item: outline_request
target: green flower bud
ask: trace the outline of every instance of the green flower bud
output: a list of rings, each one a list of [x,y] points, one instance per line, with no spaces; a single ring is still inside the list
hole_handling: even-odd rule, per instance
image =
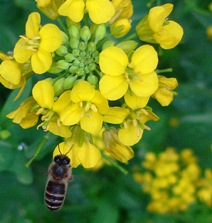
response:
[[[106,41],[102,46],[102,50],[108,47],[116,45],[115,44],[115,42],[110,40],[111,41]]]
[[[64,70],[68,69],[70,65],[67,61],[63,60],[59,60],[57,63],[57,67],[63,70]]]
[[[88,76],[87,80],[92,86],[96,86],[98,83],[98,77],[96,77],[96,76],[92,74]]]
[[[79,67],[76,73],[79,77],[80,76],[84,75],[84,69],[79,69]]]
[[[64,90],[68,90],[72,88],[73,87],[75,82],[77,78],[77,76],[70,76],[66,78],[63,83],[63,88]]]
[[[75,60],[75,58],[73,54],[69,53],[64,56],[66,57],[64,57],[67,62],[71,62]]]
[[[78,57],[80,55],[80,51],[78,49],[74,49],[72,52],[72,54],[76,57]]]
[[[71,38],[74,38],[79,39],[79,33],[80,29],[78,25],[77,27],[77,24],[73,24],[75,23],[71,24],[68,30],[69,33]]]
[[[123,51],[124,49],[124,52],[128,54],[129,53],[130,53],[135,50],[138,44],[136,41],[132,40],[125,40],[127,41],[123,41],[117,44],[116,46],[122,49]]]
[[[75,59],[73,63],[72,63],[74,66],[78,66],[80,63],[80,61],[76,59],[76,61]]]
[[[85,51],[87,47],[87,44],[84,42],[80,42],[79,45],[79,50],[81,51]]]
[[[62,56],[66,55],[68,52],[67,48],[63,45],[59,47],[55,52],[57,55]]]
[[[69,67],[69,73],[76,73],[79,68],[77,67],[79,66],[73,66],[73,65]]]
[[[105,37],[106,33],[106,25],[105,24],[101,24],[99,25],[98,25],[95,31],[94,38],[95,38],[95,42],[97,42]]]
[[[79,39],[73,37],[73,38],[70,39],[70,43],[69,44],[72,49],[78,49],[79,43]]]
[[[61,31],[62,37],[62,43],[63,45],[67,45],[69,41],[69,38],[66,33]]]
[[[89,52],[94,52],[96,49],[96,44],[93,42],[89,42],[87,46]]]
[[[53,62],[49,70],[48,71],[49,73],[56,74],[60,73],[63,69],[62,69],[57,66],[57,62]]]
[[[81,28],[80,33],[80,38],[87,43],[88,41],[91,37],[91,32],[88,26],[85,26]]]
[[[60,78],[60,79],[56,81],[53,85],[54,91],[55,96],[58,96],[63,93],[64,89],[63,90],[63,85],[65,78]]]

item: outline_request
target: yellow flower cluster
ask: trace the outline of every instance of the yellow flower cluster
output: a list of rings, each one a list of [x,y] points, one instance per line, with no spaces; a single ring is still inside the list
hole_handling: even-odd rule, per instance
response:
[[[6,87],[12,89],[21,88],[17,98],[24,89],[27,80],[34,74],[42,75],[32,89],[32,95],[25,99],[18,108],[7,116],[23,128],[29,128],[36,125],[53,134],[65,138],[59,146],[61,151],[65,153],[70,150],[68,154],[73,168],[81,164],[86,168],[96,167],[102,160],[101,152],[107,154],[112,158],[126,163],[134,154],[131,146],[135,145],[142,137],[144,129],[150,129],[145,123],[150,120],[158,121],[158,117],[147,104],[151,98],[155,99],[163,106],[169,105],[172,101],[175,94],[173,90],[177,87],[177,80],[173,78],[167,78],[157,74],[158,58],[157,52],[151,44],[158,44],[165,49],[170,49],[176,46],[181,40],[183,33],[182,27],[175,22],[165,19],[171,12],[173,5],[169,4],[154,7],[137,25],[133,36],[127,36],[131,28],[131,17],[133,13],[133,3],[129,0],[36,0],[38,9],[52,20],[58,19],[60,27],[52,23],[41,25],[40,13],[34,12],[30,14],[26,23],[25,32],[17,42],[11,55],[0,54],[0,82]],[[136,35],[146,44],[142,44],[134,39]],[[54,152],[54,156],[60,153],[57,146]]]
[[[189,205],[199,200],[199,201],[203,202],[209,206],[212,206],[212,169],[206,169],[205,176],[201,176],[201,169],[198,164],[196,156],[193,153],[191,149],[183,149],[179,154],[172,148],[167,148],[165,151],[158,154],[151,152],[147,153],[144,160],[141,165],[145,169],[142,171],[134,173],[134,178],[136,182],[140,183],[144,192],[145,193],[150,195],[150,201],[147,207],[148,211],[161,214],[178,212],[183,211],[189,208]]]

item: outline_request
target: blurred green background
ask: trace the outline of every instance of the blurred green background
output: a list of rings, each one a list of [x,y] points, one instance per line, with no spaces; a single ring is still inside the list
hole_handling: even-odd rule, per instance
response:
[[[151,105],[153,110],[161,119],[156,123],[148,123],[152,130],[146,131],[140,143],[134,147],[135,156],[128,165],[122,166],[130,172],[125,175],[115,168],[106,166],[97,171],[89,171],[80,167],[73,170],[74,180],[70,183],[65,204],[59,212],[51,213],[44,206],[43,197],[48,167],[52,160],[52,152],[59,139],[50,135],[44,147],[28,169],[24,164],[30,159],[45,136],[43,132],[35,129],[23,130],[5,117],[6,114],[16,108],[21,100],[29,95],[32,83],[28,83],[26,91],[19,100],[13,103],[14,93],[0,85],[0,223],[32,223],[36,222],[87,223],[212,223],[212,210],[202,204],[196,204],[190,207],[186,212],[163,215],[153,214],[146,211],[148,199],[143,193],[139,185],[134,182],[132,172],[134,166],[140,164],[146,152],[151,151],[157,152],[162,151],[168,146],[172,146],[179,150],[190,147],[198,157],[201,168],[212,168],[212,47],[212,43],[207,36],[206,31],[207,27],[212,25],[212,13],[208,7],[212,1],[190,0],[178,0],[174,1],[160,1],[160,5],[169,2],[174,4],[174,10],[169,18],[176,21],[184,28],[184,36],[180,45],[171,50],[161,52],[159,69],[173,67],[173,73],[166,74],[166,76],[175,77],[179,80],[178,95],[169,107],[162,107],[153,101]],[[0,0],[0,25],[1,29],[0,40],[0,50],[6,52],[12,50],[20,34],[24,33],[25,22],[29,13],[33,11],[37,11],[34,0]],[[134,8],[133,25],[148,12],[147,1],[133,0]],[[157,1],[151,0],[153,7]],[[6,137],[9,131],[10,136]]]

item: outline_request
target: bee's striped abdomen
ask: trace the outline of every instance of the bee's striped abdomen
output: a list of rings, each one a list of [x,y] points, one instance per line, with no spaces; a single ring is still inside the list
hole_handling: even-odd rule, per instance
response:
[[[66,190],[65,184],[63,183],[58,183],[50,180],[47,184],[45,194],[45,201],[46,205],[51,211],[55,211],[59,209],[62,205],[64,201]]]

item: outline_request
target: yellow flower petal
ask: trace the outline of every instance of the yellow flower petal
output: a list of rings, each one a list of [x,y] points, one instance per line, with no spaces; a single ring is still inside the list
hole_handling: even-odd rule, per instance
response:
[[[40,48],[39,51],[38,51],[32,55],[31,59],[31,63],[32,69],[35,73],[40,74],[42,74],[46,72],[50,67],[52,63],[52,58],[51,53],[45,51]]]
[[[159,31],[162,27],[165,20],[171,12],[173,9],[173,4],[168,3],[161,6],[157,6],[150,9],[148,16],[148,22],[150,27],[155,33]]]
[[[119,139],[124,145],[131,146],[139,142],[142,136],[143,132],[143,130],[138,126],[135,127],[132,122],[130,124],[129,122],[127,128],[124,127],[119,130],[118,135]]]
[[[60,96],[56,102],[54,103],[53,107],[53,111],[54,111],[59,114],[64,111],[65,107],[66,107],[71,103],[70,94],[71,96],[71,91],[69,90],[70,91],[66,91],[61,95]]]
[[[46,24],[48,25],[44,25],[39,32],[39,33],[41,40],[39,47],[48,52],[52,52],[54,51],[61,46],[62,42],[62,34],[58,27],[56,25],[52,24]]]
[[[52,121],[51,120],[48,124],[48,131],[54,134],[55,135],[65,138],[69,138],[72,134],[72,133],[69,127],[65,126],[60,123],[60,124],[59,126],[57,122],[56,121],[56,120]]]
[[[32,90],[32,93],[33,97],[41,107],[46,108],[47,108],[51,109],[53,105],[54,101],[54,90],[51,81],[50,82],[47,78],[46,80],[44,80],[37,82],[34,86]]]
[[[151,46],[149,45],[144,45],[140,47],[139,47],[134,53],[131,60],[131,64],[132,64],[135,71],[135,72],[142,73],[142,74],[149,73],[155,70],[157,66],[158,62],[158,58],[156,50]]]
[[[97,24],[105,23],[109,21],[111,19],[115,12],[115,9],[112,3],[108,0],[86,0],[86,7],[88,11],[90,17],[93,22]]]
[[[146,106],[148,102],[150,97],[142,97],[136,96],[133,92],[127,91],[125,95],[124,94],[124,99],[127,105],[134,110],[139,109],[137,108],[142,108]]]
[[[92,101],[90,100],[94,97],[95,93],[95,89],[94,89],[91,84],[86,81],[81,81],[77,83],[73,88],[71,92],[71,100],[76,103],[78,102],[85,101]]]
[[[91,101],[97,108],[98,112],[102,113],[100,114],[105,114],[108,110],[109,108],[107,99],[104,98],[100,92],[96,90],[95,93],[95,94]]]
[[[25,47],[25,43],[24,39],[20,38],[22,39],[19,39],[15,45],[14,50],[14,56],[15,60],[19,63],[24,63],[28,61],[33,54],[34,52],[30,50],[29,50]]]
[[[85,168],[92,168],[96,166],[99,162],[101,158],[101,154],[99,150],[93,144],[86,142],[84,143],[83,143],[82,147],[79,147],[77,153],[78,157],[81,162],[82,166]]]
[[[27,20],[25,29],[26,35],[28,38],[33,39],[33,38],[38,36],[38,32],[40,28],[40,23],[41,21],[40,14],[36,12],[31,13],[28,17],[28,20]]]
[[[84,16],[85,4],[83,0],[66,0],[61,6],[58,11],[60,15],[64,16],[68,16],[72,21],[76,22],[80,22]]]
[[[101,115],[97,112],[90,111],[89,114],[90,115],[85,115],[81,118],[80,123],[81,128],[85,131],[92,134],[96,134],[100,131],[102,127],[103,119]]]
[[[2,62],[0,66],[0,74],[4,79],[13,84],[16,85],[20,84],[21,78],[21,71],[19,66],[17,62],[10,60],[6,60]]]
[[[153,35],[153,36],[157,43],[159,43],[162,48],[165,49],[170,49],[175,47],[181,41],[183,34],[183,28],[177,23],[173,21],[168,21],[166,25],[164,25],[162,29],[157,33]]]
[[[84,109],[80,108],[78,104],[72,104],[74,105],[67,106],[63,112],[61,112],[60,117],[61,120],[64,125],[72,125],[77,124],[80,120],[82,116],[84,111],[82,110]]]
[[[108,112],[107,113],[103,118],[104,122],[110,123],[113,124],[119,124],[123,123],[124,119],[128,116],[129,112],[129,110],[124,108],[118,107],[110,107]]]
[[[110,100],[116,100],[122,97],[126,92],[128,88],[128,85],[124,77],[123,76],[119,76],[111,77],[113,76],[104,75],[101,79],[99,83],[99,85],[100,91],[104,97]]]
[[[148,97],[150,96],[157,90],[158,86],[158,78],[156,73],[154,72],[152,72],[152,73],[140,75],[141,82],[140,80],[138,80],[132,81],[130,84],[130,88],[135,95],[141,97]]]
[[[118,76],[124,73],[128,64],[128,58],[124,51],[121,49],[117,47],[112,46],[105,49],[100,53],[99,58],[99,62],[100,68],[102,72],[108,75],[114,76]]]

